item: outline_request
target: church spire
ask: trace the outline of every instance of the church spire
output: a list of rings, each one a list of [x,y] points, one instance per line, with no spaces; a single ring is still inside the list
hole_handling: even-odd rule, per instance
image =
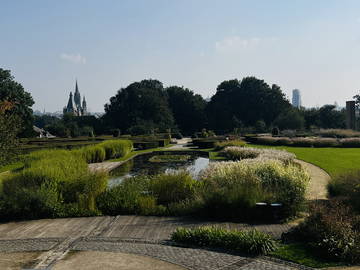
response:
[[[79,110],[81,109],[81,99],[80,92],[79,92],[77,80],[76,79],[75,91],[74,96],[74,100],[76,108]]]

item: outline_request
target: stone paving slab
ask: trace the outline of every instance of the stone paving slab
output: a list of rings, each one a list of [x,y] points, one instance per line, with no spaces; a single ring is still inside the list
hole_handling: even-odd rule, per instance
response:
[[[277,269],[282,270],[289,270],[300,269],[302,268],[271,261],[267,261],[260,258],[245,257],[232,254],[225,253],[203,249],[186,248],[168,245],[146,243],[115,241],[98,241],[95,239],[85,239],[77,242],[75,246],[72,247],[72,250],[80,251],[95,250],[99,251],[128,253],[148,256],[183,266],[188,269],[193,270],[214,270],[218,269],[229,270],[241,269],[264,270],[273,270]]]
[[[223,227],[227,229],[237,229],[242,230],[257,229],[261,231],[269,233],[278,239],[283,232],[288,230],[294,225],[284,224],[273,224],[251,225],[242,223],[226,222],[218,222],[179,217],[165,217],[143,216],[115,216],[117,217],[104,216],[100,217],[65,218],[61,219],[45,219],[20,222],[12,222],[0,224],[0,239],[17,239],[40,238],[66,238],[72,235],[78,237],[87,236],[91,233],[97,236],[144,239],[159,240],[166,240],[177,227],[194,227],[206,225],[214,225]]]

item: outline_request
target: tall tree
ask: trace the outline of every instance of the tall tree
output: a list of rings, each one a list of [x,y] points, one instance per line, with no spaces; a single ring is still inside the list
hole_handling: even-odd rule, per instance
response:
[[[166,88],[170,108],[173,113],[174,118],[177,125],[180,130],[184,133],[189,135],[197,131],[206,126],[206,116],[205,112],[206,102],[201,95],[195,94],[190,90],[186,88],[175,86],[170,87]]]
[[[19,132],[20,128],[20,120],[18,116],[13,112],[11,112],[14,106],[14,104],[8,101],[0,101],[0,165],[3,165],[9,162],[15,156],[18,143],[17,133]]]
[[[212,128],[215,129],[232,130],[234,127],[234,123],[233,119],[236,119],[245,125],[252,126],[258,121],[262,120],[268,125],[274,121],[280,113],[290,108],[291,106],[279,86],[275,85],[270,86],[263,81],[253,77],[246,77],[241,81],[237,80],[223,81],[217,88],[217,92],[212,98],[207,109],[209,116],[209,121]]]
[[[30,93],[26,92],[21,84],[15,81],[9,70],[5,70],[0,67],[0,101],[7,101],[12,102],[13,106],[10,111],[6,112],[8,114],[13,114],[18,116],[22,123],[21,124],[22,128],[20,136],[29,136],[33,135],[33,112],[31,108],[34,103]]]
[[[150,79],[137,82],[131,84],[125,88],[120,89],[115,96],[111,97],[109,103],[105,104],[105,112],[104,119],[108,125],[114,128],[118,128],[123,131],[129,130],[131,127],[138,126],[146,127],[147,130],[152,129],[160,129],[162,130],[174,127],[174,121],[172,113],[169,107],[167,94],[160,81]]]

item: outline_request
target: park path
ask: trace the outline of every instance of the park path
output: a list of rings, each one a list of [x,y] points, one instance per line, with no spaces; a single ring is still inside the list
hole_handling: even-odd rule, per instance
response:
[[[310,176],[310,181],[306,194],[306,198],[309,200],[323,200],[327,199],[327,185],[329,182],[331,178],[329,174],[327,172],[320,168],[310,163],[300,160],[296,160],[296,162],[300,164],[303,168],[307,170]]]
[[[255,229],[272,234],[275,238],[279,238],[282,232],[289,230],[292,225],[286,224],[274,224],[252,225],[240,223],[206,221],[180,217],[110,216],[69,218],[55,219],[47,219],[17,222],[12,222],[0,224],[0,252],[43,251],[37,259],[33,269],[47,269],[64,260],[69,252],[74,250],[89,251],[93,250],[101,251],[127,253],[148,256],[183,266],[187,269],[264,269],[298,269],[298,267],[285,265],[281,262],[274,262],[261,258],[250,258],[221,252],[172,246],[169,241],[171,233],[178,227],[195,227],[205,225],[215,225],[230,229],[237,229],[244,230]]]

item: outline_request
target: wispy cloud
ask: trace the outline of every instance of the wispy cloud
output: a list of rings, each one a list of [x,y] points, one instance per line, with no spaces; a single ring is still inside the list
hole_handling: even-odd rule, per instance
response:
[[[243,49],[244,49],[258,45],[261,41],[261,39],[256,37],[247,39],[244,39],[238,36],[232,36],[230,37],[225,38],[222,40],[218,41],[215,43],[215,47],[216,51],[221,52],[228,52],[237,51]]]
[[[61,59],[63,60],[77,64],[85,64],[86,62],[86,58],[78,53],[76,54],[62,53],[60,56]]]
[[[215,50],[220,53],[228,53],[239,52],[243,50],[256,47],[263,43],[268,44],[277,40],[276,38],[260,38],[256,37],[250,38],[245,38],[245,39],[238,36],[231,36],[223,39],[219,41],[215,42]]]

